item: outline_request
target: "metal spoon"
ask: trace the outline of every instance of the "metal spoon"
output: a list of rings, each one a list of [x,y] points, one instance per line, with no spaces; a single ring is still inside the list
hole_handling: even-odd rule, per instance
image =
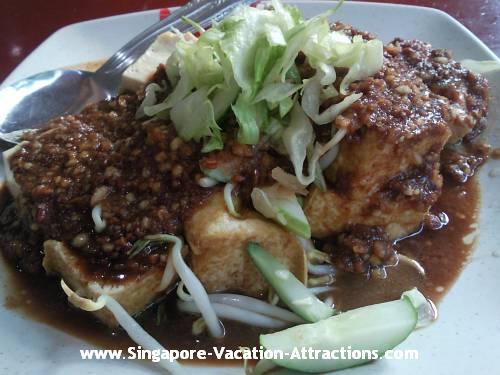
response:
[[[119,50],[94,73],[80,70],[68,70],[58,69],[37,74],[17,82],[0,90],[0,139],[10,143],[18,143],[21,134],[27,130],[43,126],[48,120],[62,115],[78,113],[88,105],[104,99],[108,99],[118,94],[122,75],[125,70],[142,55],[157,36],[161,33],[173,28],[183,32],[192,30],[192,26],[185,23],[182,18],[187,17],[205,27],[210,25],[212,21],[220,20],[238,5],[252,3],[254,0],[192,0],[187,5],[174,11],[165,19],[155,24],[143,31]]]

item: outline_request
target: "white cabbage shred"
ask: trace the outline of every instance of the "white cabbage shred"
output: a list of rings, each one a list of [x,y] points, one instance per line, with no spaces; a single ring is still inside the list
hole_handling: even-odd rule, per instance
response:
[[[302,168],[307,156],[320,148],[314,141],[311,121],[317,125],[331,124],[337,116],[360,98],[362,94],[348,91],[350,83],[366,78],[381,69],[383,61],[383,46],[380,40],[364,41],[361,36],[349,37],[340,31],[331,31],[328,19],[337,8],[305,21],[297,9],[276,0],[272,2],[273,9],[246,7],[239,7],[223,20],[200,34],[198,39],[180,38],[176,50],[165,64],[169,85],[169,94],[163,102],[156,103],[157,94],[168,89],[154,83],[147,87],[144,100],[137,113],[138,117],[155,116],[171,120],[179,135],[186,140],[204,142],[203,152],[209,152],[224,148],[224,131],[221,120],[227,111],[232,111],[239,126],[237,140],[244,144],[257,144],[263,135],[280,151],[285,151],[294,165],[296,175],[301,184],[307,186],[322,176],[315,169],[317,165],[309,160],[307,177],[302,175]],[[313,78],[303,80],[300,76],[295,61],[300,52],[305,55],[306,61],[316,72]],[[336,103],[320,113],[320,106],[326,99],[337,98]],[[337,68],[347,69],[347,73],[337,88]]]

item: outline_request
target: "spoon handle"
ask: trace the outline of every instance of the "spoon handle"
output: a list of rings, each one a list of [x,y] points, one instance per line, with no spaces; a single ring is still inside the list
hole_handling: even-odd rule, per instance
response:
[[[213,21],[220,20],[235,8],[241,4],[247,4],[255,2],[255,0],[191,0],[189,3],[173,12],[165,19],[154,24],[139,34],[121,48],[95,72],[106,81],[114,84],[124,71],[142,55],[158,35],[173,28],[175,28],[182,32],[191,31],[193,28],[182,20],[182,17],[187,17],[203,26],[207,26]]]

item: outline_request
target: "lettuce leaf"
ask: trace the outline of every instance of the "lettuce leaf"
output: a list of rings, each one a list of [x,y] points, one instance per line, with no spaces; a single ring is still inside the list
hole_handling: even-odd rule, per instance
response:
[[[164,88],[156,83],[151,83],[145,87],[145,91],[144,98],[137,110],[135,117],[138,119],[142,118],[146,115],[144,110],[146,107],[150,107],[156,104],[157,99],[156,94],[164,91]]]
[[[240,7],[232,14],[221,22],[220,26],[225,31],[225,35],[220,44],[221,48],[231,63],[235,80],[241,88],[244,94],[248,95],[252,94],[254,73],[254,57],[256,54],[259,39],[263,36],[265,36],[270,46],[282,45],[284,40],[284,36],[289,29],[294,26],[294,21],[292,16],[285,16],[290,13],[284,7],[280,7],[278,11],[248,7]]]
[[[180,38],[173,53],[165,64],[168,84],[163,87],[153,84],[146,89],[145,98],[137,113],[137,117],[152,116],[171,120],[182,139],[203,142],[202,152],[207,152],[222,149],[225,138],[223,129],[216,123],[223,119],[228,111],[232,111],[238,123],[237,141],[246,144],[257,144],[263,134],[280,153],[287,154],[292,162],[298,180],[306,186],[315,180],[322,180],[317,165],[320,156],[326,152],[328,147],[315,143],[312,122],[319,125],[333,122],[337,116],[362,96],[357,93],[347,94],[348,87],[353,82],[373,74],[383,66],[382,42],[375,40],[365,41],[359,36],[351,38],[341,32],[331,30],[327,19],[339,6],[308,20],[304,20],[297,8],[285,5],[279,0],[272,0],[273,9],[256,8],[240,6],[220,22],[216,22],[206,31],[197,26],[200,32],[199,38]],[[295,60],[300,53],[305,54],[306,62],[317,73],[311,78],[304,81]],[[321,103],[330,98],[337,98],[341,94],[345,96],[320,114]],[[337,68],[349,69],[339,87],[334,86],[337,80]],[[164,93],[168,86],[170,91],[163,102],[156,103],[157,93]]]
[[[293,107],[295,103],[295,99],[292,97],[288,96],[280,101],[279,104],[279,114],[281,118],[283,118],[290,112]]]
[[[306,114],[318,125],[323,125],[331,122],[341,113],[349,107],[363,95],[360,93],[352,94],[346,97],[340,102],[329,107],[321,113],[319,113],[322,93],[322,86],[321,81],[324,77],[320,72],[317,75],[306,82],[302,97],[302,106]]]
[[[245,144],[256,144],[259,142],[260,134],[260,129],[264,126],[267,119],[267,109],[264,103],[253,103],[241,93],[236,102],[232,107],[232,109],[239,125],[239,130],[237,136],[238,142]]]
[[[208,100],[207,89],[205,88],[194,92],[175,105],[170,112],[170,116],[173,123],[179,136],[185,140],[194,140],[199,142],[203,139],[206,139],[205,148],[211,151],[218,149],[222,149],[223,145],[220,130],[214,118],[214,110],[211,102]]]
[[[383,43],[379,40],[371,40],[365,43],[359,42],[362,46],[359,50],[355,63],[350,67],[348,72],[342,81],[340,87],[340,92],[346,95],[349,84],[355,81],[363,79],[375,74],[382,68],[383,62]]]
[[[264,216],[277,222],[285,227],[292,232],[304,238],[310,238],[311,234],[311,230],[308,221],[296,196],[293,191],[287,189],[278,184],[268,187],[254,188],[251,194],[252,201],[254,208]]]
[[[309,177],[303,176],[303,170],[307,155],[307,151],[312,147],[315,138],[313,128],[311,122],[297,102],[293,108],[291,114],[291,118],[289,126],[283,131],[283,143],[293,165],[296,177],[305,187],[314,181],[314,173],[309,172]]]
[[[270,103],[277,103],[290,97],[303,87],[301,84],[295,84],[284,82],[286,83],[278,83],[270,84],[266,86],[259,92],[254,100],[254,103],[265,100]]]

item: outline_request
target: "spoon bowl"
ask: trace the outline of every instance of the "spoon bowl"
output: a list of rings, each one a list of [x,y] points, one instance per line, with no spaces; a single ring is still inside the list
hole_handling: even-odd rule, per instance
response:
[[[116,88],[109,88],[102,84],[98,74],[77,70],[63,70],[59,69],[45,72],[34,75],[0,90],[0,132],[5,140],[13,142],[19,133],[27,129],[37,128],[56,116],[79,112],[88,105],[110,97],[116,93]]]

